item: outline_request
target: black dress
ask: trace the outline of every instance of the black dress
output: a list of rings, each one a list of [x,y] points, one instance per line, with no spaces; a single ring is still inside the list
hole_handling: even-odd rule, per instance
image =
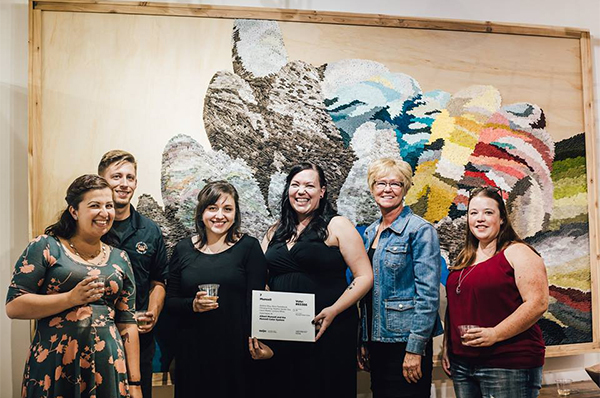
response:
[[[352,306],[337,316],[329,327],[316,343],[298,342],[267,342],[273,349],[276,355],[268,362],[271,368],[265,396],[274,397],[323,397],[356,398],[356,363],[358,312],[356,306]],[[345,274],[347,266],[338,247],[330,247],[317,237],[315,231],[305,231],[290,250],[285,243],[274,243],[267,249],[266,256],[269,272],[269,286],[272,291],[315,293],[315,316],[324,308],[332,305],[348,287]]]
[[[177,339],[175,358],[175,397],[186,398],[199,396],[240,398],[249,397],[248,386],[253,364],[248,351],[249,319],[252,290],[264,290],[266,282],[266,262],[258,241],[254,238],[244,235],[235,245],[218,254],[205,254],[196,249],[189,238],[178,243],[173,253],[170,264],[170,277],[168,281],[166,305],[177,322],[175,326]],[[202,313],[195,313],[192,308],[192,302],[198,289],[198,284],[215,283],[220,284],[217,309]]]

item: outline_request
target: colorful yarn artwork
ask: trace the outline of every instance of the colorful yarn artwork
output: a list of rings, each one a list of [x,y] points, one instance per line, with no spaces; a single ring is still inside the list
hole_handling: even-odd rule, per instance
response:
[[[383,156],[401,157],[415,169],[414,184],[404,200],[414,211],[433,223],[438,231],[446,263],[451,263],[461,249],[464,232],[469,189],[483,185],[501,187],[516,231],[541,253],[547,266],[551,295],[550,308],[540,322],[548,345],[591,342],[591,292],[584,134],[578,134],[556,144],[546,130],[544,111],[533,103],[502,104],[501,93],[493,86],[479,85],[467,87],[453,94],[437,90],[424,93],[416,80],[406,74],[390,71],[385,65],[371,60],[351,59],[315,66],[299,60],[289,60],[279,25],[273,21],[235,20],[232,36],[232,72],[216,71],[205,96],[203,116],[211,149],[204,148],[191,137],[180,135],[173,137],[164,148],[161,178],[164,210],[150,197],[142,196],[138,207],[161,225],[170,250],[175,242],[193,231],[193,217],[197,193],[208,180],[225,179],[237,186],[245,231],[260,239],[276,218],[287,171],[297,162],[312,161],[322,165],[327,173],[329,197],[343,215],[359,226],[368,225],[380,215],[366,183],[367,168],[372,161]]]

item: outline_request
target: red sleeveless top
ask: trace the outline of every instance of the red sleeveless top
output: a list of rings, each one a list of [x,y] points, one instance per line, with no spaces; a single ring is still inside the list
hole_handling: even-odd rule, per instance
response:
[[[474,365],[489,367],[513,369],[525,369],[538,367],[544,365],[545,346],[540,327],[536,324],[516,336],[488,347],[470,347],[462,345],[458,329],[458,325],[477,325],[483,327],[494,327],[515,311],[523,302],[515,282],[514,271],[502,251],[475,266],[465,268],[461,280],[460,295],[456,291],[461,271],[452,271],[448,277],[446,286],[448,306],[447,311],[448,317],[446,326],[449,336],[449,353],[458,359]]]

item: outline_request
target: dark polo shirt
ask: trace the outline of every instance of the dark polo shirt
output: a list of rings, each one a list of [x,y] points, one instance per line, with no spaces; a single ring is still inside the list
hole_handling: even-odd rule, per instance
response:
[[[136,310],[144,310],[148,308],[151,281],[165,282],[168,276],[167,257],[165,245],[160,228],[151,220],[141,215],[131,205],[131,216],[121,221],[114,221],[113,228],[101,239],[107,243],[126,251],[132,264],[136,286]]]

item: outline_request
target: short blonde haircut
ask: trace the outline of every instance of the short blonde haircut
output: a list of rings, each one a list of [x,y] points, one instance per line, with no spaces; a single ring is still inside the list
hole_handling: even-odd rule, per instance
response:
[[[376,160],[369,165],[367,177],[369,188],[372,192],[376,180],[395,174],[401,176],[404,184],[403,193],[405,196],[412,185],[412,177],[413,173],[412,168],[408,163],[398,158],[392,158],[389,157],[385,158],[381,158]]]

